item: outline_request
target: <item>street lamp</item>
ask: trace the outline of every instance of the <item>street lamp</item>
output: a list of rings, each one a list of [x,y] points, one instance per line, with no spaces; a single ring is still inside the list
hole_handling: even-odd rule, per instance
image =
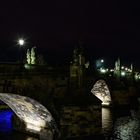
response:
[[[22,46],[26,43],[25,42],[24,39],[19,39],[18,42],[19,45]]]
[[[23,51],[23,47],[21,46],[24,46],[25,42],[25,40],[21,38],[21,39],[18,40],[18,43],[20,47],[20,57],[21,61],[20,59],[21,63],[23,63],[23,54],[24,56]]]
[[[123,70],[121,73],[121,76],[125,76],[126,74]]]
[[[105,60],[101,59],[101,63],[104,63],[104,61]]]

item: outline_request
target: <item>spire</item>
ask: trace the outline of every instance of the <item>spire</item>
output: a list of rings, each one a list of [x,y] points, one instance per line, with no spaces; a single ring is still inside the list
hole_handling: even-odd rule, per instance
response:
[[[133,64],[132,62],[130,68],[133,73]]]
[[[116,78],[120,78],[121,72],[121,64],[120,59],[119,57],[115,63],[115,67],[114,74],[118,77]]]
[[[121,68],[120,59],[119,57],[118,59],[115,63],[115,70],[118,70],[118,72]]]

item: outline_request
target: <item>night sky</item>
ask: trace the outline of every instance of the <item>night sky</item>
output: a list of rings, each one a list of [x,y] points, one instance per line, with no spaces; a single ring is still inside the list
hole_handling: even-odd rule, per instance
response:
[[[22,0],[6,0],[0,3],[0,61],[17,61],[19,49],[19,47],[16,42],[19,37],[24,37],[27,43],[25,47],[28,48],[33,46],[37,46],[37,52],[45,56],[46,61],[51,61],[57,63],[57,61],[67,63],[70,61],[72,53],[73,48],[78,44],[79,40],[85,49],[89,59],[93,61],[98,58],[104,58],[109,63],[111,63],[119,56],[125,64],[129,63],[134,62],[136,67],[140,67],[139,59],[140,55],[139,46],[140,48],[140,8],[139,4],[132,1],[104,0],[84,0],[55,0],[57,1],[51,0],[26,0],[28,1]]]

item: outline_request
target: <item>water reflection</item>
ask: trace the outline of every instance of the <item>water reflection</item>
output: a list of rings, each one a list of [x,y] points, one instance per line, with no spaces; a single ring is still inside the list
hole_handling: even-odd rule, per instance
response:
[[[112,113],[110,109],[111,108],[106,108],[102,107],[102,133],[105,135],[109,135],[111,132],[113,126]]]
[[[102,131],[104,135],[106,140],[140,140],[140,110],[131,110],[131,113],[127,115],[119,117],[115,117],[115,122],[113,122],[113,119],[114,117],[111,110],[108,108],[102,108]],[[4,111],[0,111],[0,140],[41,140],[41,138],[37,138],[29,136],[26,134],[20,133],[13,131],[12,132],[11,117],[13,113],[11,110],[2,110]],[[110,135],[111,133],[111,137]]]
[[[115,140],[139,140],[140,138],[140,132],[139,134],[140,130],[140,111],[137,111],[133,110],[132,109],[131,114],[132,115],[123,117],[117,119],[114,125],[114,129],[113,138]]]
[[[108,108],[102,108],[102,131],[106,139],[107,138],[109,140],[139,140],[140,138],[140,110],[131,110],[130,113],[124,116],[117,117],[113,116],[113,115],[110,109]],[[121,110],[120,112],[116,112],[120,114],[121,114]],[[113,123],[113,117],[115,121]],[[125,113],[125,110],[124,111]]]

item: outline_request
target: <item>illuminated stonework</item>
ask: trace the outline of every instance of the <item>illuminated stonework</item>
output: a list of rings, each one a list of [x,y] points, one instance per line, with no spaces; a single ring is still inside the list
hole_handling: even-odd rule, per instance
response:
[[[102,101],[102,105],[110,105],[111,101],[111,98],[109,89],[105,81],[103,80],[98,80],[93,87],[91,91],[94,95]]]
[[[50,113],[45,107],[36,101],[28,97],[13,94],[1,93],[0,94],[0,100],[1,100],[11,108],[19,118],[19,119],[25,123],[26,127],[26,131],[30,131],[36,133],[41,133],[39,132],[45,128],[50,129],[52,130],[56,128],[54,121],[51,114]]]

